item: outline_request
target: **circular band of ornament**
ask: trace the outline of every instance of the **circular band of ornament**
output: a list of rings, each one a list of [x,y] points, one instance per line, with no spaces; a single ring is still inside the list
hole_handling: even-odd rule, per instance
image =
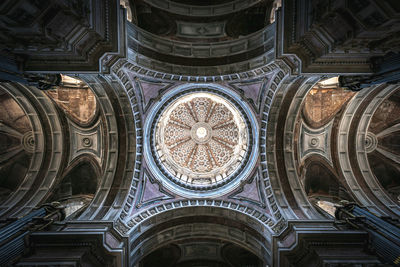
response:
[[[35,150],[35,142],[34,137],[32,132],[28,132],[24,134],[22,138],[22,144],[25,151],[29,153],[33,153]]]
[[[167,188],[181,195],[189,196],[206,197],[221,195],[238,186],[241,180],[246,179],[257,161],[258,147],[258,125],[251,110],[238,95],[230,90],[219,85],[211,84],[186,84],[178,87],[165,94],[162,99],[153,106],[145,125],[145,155],[151,171]]]
[[[373,152],[377,147],[378,143],[378,141],[376,137],[372,132],[368,132],[366,136],[365,137],[365,144],[364,144],[366,152],[369,153]]]

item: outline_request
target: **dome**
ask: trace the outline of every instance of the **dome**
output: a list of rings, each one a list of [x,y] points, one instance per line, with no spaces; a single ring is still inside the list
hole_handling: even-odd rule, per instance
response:
[[[254,161],[249,161],[250,157],[254,155],[255,129],[255,121],[250,110],[240,98],[229,90],[224,91],[222,87],[218,88],[214,85],[203,85],[193,86],[186,88],[175,88],[153,107],[153,115],[146,128],[146,137],[150,139],[147,156],[152,170],[171,190],[186,194],[194,193],[198,196],[207,196],[211,194],[222,194],[227,188],[231,188],[238,184],[239,180],[249,172]]]
[[[202,185],[209,185],[222,181],[239,167],[247,150],[248,135],[244,119],[236,108],[225,99],[214,94],[203,92],[199,92],[180,97],[167,107],[158,121],[156,135],[157,156],[171,173],[181,181],[187,184]]]

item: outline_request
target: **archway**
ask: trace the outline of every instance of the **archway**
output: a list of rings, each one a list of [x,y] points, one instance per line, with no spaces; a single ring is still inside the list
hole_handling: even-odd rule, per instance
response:
[[[149,218],[136,226],[130,233],[130,265],[135,266],[147,266],[151,260],[151,255],[166,256],[166,251],[171,251],[174,255],[168,254],[164,261],[169,260],[173,266],[187,266],[191,263],[204,263],[208,261],[209,266],[235,266],[235,255],[227,255],[228,251],[235,251],[246,259],[249,266],[264,266],[271,263],[271,235],[265,226],[247,214],[241,212],[217,207],[194,206],[190,207],[183,207],[161,212]],[[193,249],[202,249],[194,254]]]

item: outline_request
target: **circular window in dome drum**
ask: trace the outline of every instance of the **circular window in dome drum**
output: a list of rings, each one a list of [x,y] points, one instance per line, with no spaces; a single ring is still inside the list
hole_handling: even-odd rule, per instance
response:
[[[192,195],[208,197],[222,194],[236,187],[242,179],[246,178],[253,167],[256,160],[257,150],[257,124],[249,107],[233,92],[223,87],[215,85],[195,85],[191,84],[177,88],[164,95],[163,99],[155,104],[150,113],[145,126],[146,135],[145,146],[145,153],[153,174],[159,179],[163,181],[166,187],[182,195]]]

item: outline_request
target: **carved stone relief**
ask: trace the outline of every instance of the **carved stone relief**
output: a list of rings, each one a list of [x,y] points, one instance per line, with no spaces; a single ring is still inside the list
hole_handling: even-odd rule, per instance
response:
[[[333,121],[323,126],[322,128],[316,129],[311,128],[302,121],[300,128],[299,153],[300,153],[299,157],[302,162],[306,157],[311,155],[315,153],[320,155],[324,157],[332,164],[330,144],[331,142],[331,133]]]
[[[75,158],[83,154],[87,153],[93,155],[100,165],[102,165],[104,147],[102,135],[103,129],[101,120],[98,120],[93,126],[85,128],[81,127],[77,125],[71,121],[69,121],[70,145],[70,150],[69,161],[71,162]]]

